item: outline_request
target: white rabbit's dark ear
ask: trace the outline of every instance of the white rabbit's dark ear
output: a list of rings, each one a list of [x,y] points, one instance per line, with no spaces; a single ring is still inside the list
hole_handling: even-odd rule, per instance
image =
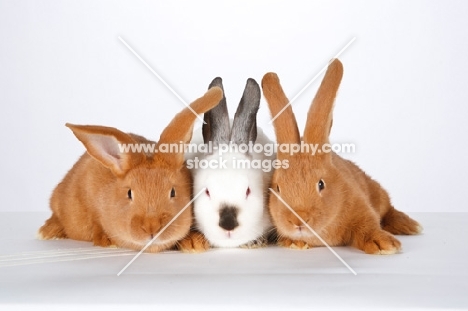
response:
[[[123,176],[131,168],[142,162],[146,157],[143,153],[135,152],[127,152],[124,145],[136,144],[136,141],[128,134],[122,132],[117,129],[111,127],[84,125],[75,125],[66,123],[66,126],[72,130],[75,135],[83,144],[86,147],[88,154],[112,171],[115,176]]]
[[[209,90],[213,87],[219,87],[223,92],[223,96],[218,105],[213,108],[204,114],[204,119],[205,123],[202,127],[202,132],[204,140],[204,143],[208,144],[211,140],[215,145],[222,144],[226,144],[229,142],[230,132],[229,118],[222,80],[220,77],[216,77],[209,85]]]
[[[259,85],[254,79],[250,78],[247,81],[245,89],[234,117],[232,130],[231,133],[231,141],[236,144],[247,144],[250,142],[255,143],[257,136],[256,118],[260,103],[261,94]]]

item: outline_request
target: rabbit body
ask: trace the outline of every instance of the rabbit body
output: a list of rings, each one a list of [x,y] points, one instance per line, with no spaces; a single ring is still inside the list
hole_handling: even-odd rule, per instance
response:
[[[121,149],[123,144],[157,144],[137,135],[124,133],[114,128],[101,126],[87,126],[66,124],[88,150],[76,163],[54,190],[50,202],[52,215],[39,230],[38,237],[43,239],[67,238],[85,241],[90,241],[99,246],[108,246],[112,245],[140,250],[155,238],[146,251],[155,252],[170,248],[186,236],[192,223],[191,206],[182,211],[191,201],[191,174],[184,164],[184,154],[182,149],[171,153],[146,153],[142,151],[129,152]],[[164,130],[157,145],[190,141],[194,122],[196,115],[186,107],[172,121]],[[222,90],[215,87],[189,106],[197,113],[202,113],[217,105],[222,95]],[[165,230],[161,231],[179,212],[182,212]]]
[[[194,194],[205,189],[203,194],[194,201],[195,228],[204,235],[210,245],[217,247],[256,247],[265,245],[267,237],[272,229],[271,219],[266,205],[268,189],[271,179],[273,169],[267,166],[275,159],[275,153],[244,151],[238,147],[256,144],[263,146],[273,143],[256,124],[256,115],[260,101],[260,89],[257,83],[252,79],[248,79],[244,93],[233,120],[229,121],[225,96],[216,107],[205,114],[206,123],[201,130],[195,131],[192,144],[200,145],[204,144],[212,146],[214,149],[205,153],[201,152],[186,155],[188,164],[194,164],[195,159],[211,163],[213,167],[190,166],[193,173],[194,183]],[[215,78],[209,87],[217,86],[222,88],[222,78]]]
[[[216,164],[216,168],[192,169],[194,181],[194,194],[206,187],[207,191],[194,201],[195,226],[208,240],[214,247],[254,247],[263,245],[266,241],[267,235],[273,230],[266,199],[273,171],[269,166],[260,166],[260,163],[271,163],[275,158],[275,154],[268,155],[254,152],[250,154],[235,152],[235,146],[234,151],[222,152],[215,152],[211,154],[188,154],[189,159],[198,158]],[[259,127],[256,144],[273,144]],[[194,132],[192,143],[203,143],[200,130]],[[222,211],[233,207],[237,211],[234,218]],[[234,228],[229,227],[229,218],[233,218],[232,221],[238,225]]]
[[[379,183],[372,179],[356,165],[333,152],[318,152],[314,154],[307,152],[299,152],[292,155],[278,152],[278,159],[287,160],[289,165],[288,169],[277,169],[273,175],[269,200],[269,209],[279,237],[279,244],[287,247],[303,249],[324,244],[320,240],[308,227],[312,228],[328,245],[351,245],[370,254],[390,254],[397,253],[402,245],[393,234],[416,234],[421,232],[422,228],[417,222],[393,207],[388,194]],[[332,124],[332,114],[334,102],[343,72],[341,62],[335,59],[330,65],[308,113],[304,136],[300,138],[294,115],[290,105],[274,120],[275,133],[279,144],[313,144],[319,147],[318,150],[323,151],[323,146],[329,145],[329,135]],[[280,86],[278,77],[273,73],[267,73],[262,80],[263,93],[268,103],[272,116],[276,116],[289,102]],[[287,206],[293,209],[306,224],[290,211]]]

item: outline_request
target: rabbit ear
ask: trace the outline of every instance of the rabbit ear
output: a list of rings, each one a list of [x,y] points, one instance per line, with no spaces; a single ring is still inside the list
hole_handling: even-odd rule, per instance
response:
[[[236,144],[247,144],[250,142],[254,143],[257,137],[256,121],[256,117],[259,107],[261,94],[258,83],[254,79],[250,78],[247,81],[245,89],[234,117],[231,135],[231,141]]]
[[[158,142],[158,147],[162,144],[185,144],[189,143],[191,139],[194,122],[198,114],[204,113],[217,105],[223,97],[223,91],[218,87],[212,87],[200,98],[191,103],[189,108],[187,107],[177,114],[163,131]],[[161,152],[156,154],[173,167],[179,167],[183,165],[184,161],[184,154],[183,150],[177,150],[174,152],[163,153]]]
[[[343,75],[343,68],[342,64],[338,59],[334,59],[330,64],[309,110],[303,137],[304,142],[310,144],[312,143],[321,144],[329,143],[329,135],[331,130],[332,122],[334,101]]]
[[[125,152],[123,144],[136,144],[136,141],[129,135],[111,127],[95,126],[75,125],[67,123],[66,126],[72,130],[74,134],[85,146],[89,155],[90,155],[103,165],[108,168],[117,176],[123,176],[128,170],[144,160],[146,156],[142,153]]]
[[[204,118],[205,123],[202,127],[202,132],[204,140],[206,144],[210,141],[217,145],[218,144],[223,143],[227,144],[229,142],[230,132],[229,118],[227,106],[221,77],[217,77],[209,84],[209,89],[216,86],[223,90],[223,96],[218,105],[205,113]]]
[[[262,85],[263,93],[269,107],[272,116],[277,118],[273,120],[273,124],[278,144],[300,144],[300,138],[296,120],[294,113],[293,113],[291,105],[288,105],[289,101],[286,96],[280,84],[278,76],[274,73],[269,73],[265,74],[262,80]],[[277,154],[280,154],[279,150]]]

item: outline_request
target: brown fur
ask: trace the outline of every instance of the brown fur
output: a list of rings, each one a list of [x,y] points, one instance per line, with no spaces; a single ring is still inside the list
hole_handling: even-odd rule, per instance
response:
[[[422,229],[418,223],[393,207],[387,192],[356,165],[332,152],[313,155],[309,153],[300,153],[291,155],[278,152],[278,158],[289,160],[289,169],[276,169],[272,182],[272,189],[330,245],[351,245],[370,254],[393,254],[400,250],[402,244],[391,234],[418,234]],[[304,143],[322,145],[329,143],[329,136],[332,123],[332,114],[335,97],[343,74],[342,64],[336,58],[330,65],[309,111],[303,138]],[[275,195],[271,194],[269,198],[269,206],[272,217],[278,231],[280,245],[293,248],[303,249],[323,245],[283,204]],[[262,80],[262,87],[272,115],[274,116],[289,102],[280,85],[278,77],[273,73],[267,73]],[[275,133],[279,144],[290,143],[300,143],[295,118],[290,105],[274,122]],[[317,185],[322,179],[326,187],[320,192]]]
[[[200,253],[205,251],[209,249],[210,247],[209,241],[207,240],[203,234],[197,231],[193,230],[191,230],[188,235],[187,235],[181,240],[177,243],[177,247],[183,252],[188,253]]]
[[[50,202],[52,215],[39,230],[39,237],[44,239],[67,238],[85,241],[92,241],[94,245],[103,246],[115,245],[140,250],[191,200],[191,173],[184,165],[184,152],[166,154],[162,153],[148,154],[142,153],[120,153],[117,143],[153,143],[140,136],[124,133],[114,128],[99,126],[67,125],[88,150],[76,163],[54,190]],[[160,236],[146,251],[153,252],[164,250],[173,246],[187,234],[192,223],[191,208],[187,208]],[[195,115],[186,107],[177,115],[161,134],[159,143],[189,143]],[[222,98],[222,91],[218,88],[213,88],[190,105],[198,115],[214,107]],[[132,192],[132,200],[127,196],[130,188]],[[175,189],[175,196],[171,198],[171,190]]]

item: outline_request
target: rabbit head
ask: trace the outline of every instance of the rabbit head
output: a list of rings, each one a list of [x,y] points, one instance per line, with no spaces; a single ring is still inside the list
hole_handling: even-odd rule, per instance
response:
[[[275,171],[272,181],[269,205],[273,221],[281,238],[303,241],[313,246],[323,245],[317,234],[331,245],[351,245],[371,254],[392,254],[399,251],[401,244],[392,234],[415,234],[421,231],[420,225],[405,214],[392,207],[388,193],[356,165],[332,152],[329,137],[332,124],[332,112],[337,91],[343,75],[342,63],[336,59],[331,62],[309,110],[303,137],[301,141],[293,112],[275,74],[271,73],[266,74],[262,81],[263,92],[273,116],[277,116],[274,120],[275,133],[279,144],[300,145],[300,152],[293,154],[283,153],[278,149],[278,158],[287,160],[290,166],[286,169],[280,168]],[[301,219],[296,216],[289,208],[293,210]]]
[[[333,160],[333,153],[320,152],[314,155],[310,152],[299,152],[292,154],[278,151],[277,155],[278,159],[287,160],[289,164],[288,169],[280,168],[275,170],[272,180],[271,189],[279,194],[297,213],[305,221],[312,227],[318,230],[334,220],[344,202],[345,197],[342,193],[347,184],[341,177],[342,175],[335,166]],[[320,151],[324,145],[329,144],[329,135],[332,123],[332,109],[334,101],[342,76],[342,64],[337,60],[331,63],[309,111],[302,141],[299,133],[295,117],[290,105],[273,121],[278,144],[299,145],[311,144],[317,146]],[[308,230],[304,230],[304,226],[300,220],[287,209],[283,205],[276,196],[272,194],[269,200],[270,211],[278,232],[296,238],[314,235]],[[278,77],[273,73],[267,73],[262,80],[262,88],[270,109],[272,116],[276,116],[289,102],[280,86]]]
[[[88,150],[69,172],[54,191],[51,200],[52,216],[40,230],[40,234],[43,238],[66,237],[80,240],[93,241],[95,245],[106,246],[110,244],[140,250],[155,237],[153,244],[146,251],[157,251],[169,248],[186,235],[192,223],[191,206],[182,211],[191,201],[191,174],[184,164],[184,148],[173,149],[168,152],[157,152],[163,144],[175,144],[188,143],[191,139],[193,124],[197,114],[202,113],[217,105],[223,92],[218,88],[213,88],[175,116],[168,126],[164,129],[157,144],[147,140],[140,136],[125,133],[115,128],[101,126],[67,125]],[[154,146],[154,150],[133,149],[143,146]],[[170,221],[180,212],[182,212],[171,224]]]
[[[264,196],[266,178],[271,174],[250,167],[250,160],[261,159],[264,155],[244,152],[238,147],[256,143],[257,137],[256,115],[260,105],[260,88],[254,79],[248,79],[246,86],[233,120],[231,129],[225,97],[224,95],[219,104],[204,115],[205,123],[202,128],[204,143],[214,145],[214,153],[204,155],[203,161],[216,164],[211,168],[199,168],[194,171],[194,192],[206,187],[205,193],[194,201],[194,213],[197,227],[214,247],[236,247],[259,238],[270,224],[269,216],[264,207],[265,200]],[[223,88],[221,78],[216,78],[210,83],[210,88],[217,86]],[[224,151],[220,151],[223,146],[228,148]]]

